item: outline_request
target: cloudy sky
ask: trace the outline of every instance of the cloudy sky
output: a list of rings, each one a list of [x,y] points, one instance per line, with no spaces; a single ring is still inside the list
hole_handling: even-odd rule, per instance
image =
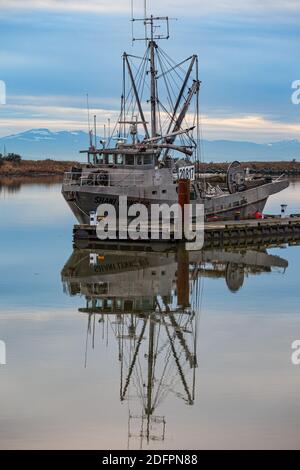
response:
[[[299,0],[175,0],[148,0],[148,11],[179,19],[171,22],[171,40],[163,44],[164,49],[178,61],[196,52],[199,56],[202,85],[201,96],[201,108],[204,137],[208,139],[250,140],[261,142],[300,138],[300,105],[291,104],[292,82],[300,78],[299,53],[300,33],[300,4]],[[86,129],[85,94],[89,92],[91,104],[98,116],[98,121],[103,123],[117,114],[121,91],[121,55],[124,50],[139,55],[142,45],[131,45],[130,0],[25,0],[0,0],[0,80],[5,81],[7,89],[7,105],[0,105],[0,136],[38,127],[46,127],[52,130],[67,130]],[[134,0],[136,13],[142,10],[143,0]]]

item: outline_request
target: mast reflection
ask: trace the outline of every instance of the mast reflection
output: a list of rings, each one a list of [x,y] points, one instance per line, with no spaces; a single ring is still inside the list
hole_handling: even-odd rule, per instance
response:
[[[166,433],[166,418],[156,412],[168,395],[172,394],[189,406],[194,405],[195,397],[196,369],[198,365],[197,352],[197,342],[202,299],[204,278],[224,278],[228,289],[235,294],[241,289],[247,276],[270,272],[275,268],[284,271],[288,266],[287,260],[268,254],[266,250],[230,251],[215,249],[190,252],[180,249],[173,251],[158,251],[141,246],[139,250],[120,250],[108,249],[106,245],[103,249],[75,249],[62,271],[62,279],[66,293],[72,296],[80,295],[85,297],[85,306],[79,308],[79,312],[87,315],[87,329],[85,367],[87,363],[87,356],[89,341],[95,346],[96,326],[102,327],[103,340],[112,334],[118,343],[118,359],[120,366],[120,402],[128,401],[128,447],[138,444],[140,448],[152,441],[164,441]]]

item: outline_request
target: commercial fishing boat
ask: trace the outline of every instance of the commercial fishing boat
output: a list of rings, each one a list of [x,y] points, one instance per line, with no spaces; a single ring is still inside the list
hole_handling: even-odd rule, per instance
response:
[[[243,219],[259,217],[265,207],[268,197],[286,188],[289,184],[286,179],[259,178],[254,179],[248,176],[246,171],[237,160],[229,166],[225,184],[210,184],[199,171],[199,164],[202,159],[201,151],[199,105],[200,85],[197,54],[177,63],[158,45],[158,41],[169,38],[169,18],[151,16],[140,19],[134,19],[132,23],[142,25],[143,35],[132,40],[146,41],[146,51],[142,57],[123,53],[123,81],[120,113],[113,131],[108,134],[107,139],[100,140],[98,145],[96,134],[96,124],[90,132],[90,144],[88,149],[80,151],[87,154],[87,163],[80,168],[74,167],[64,175],[62,193],[79,223],[89,223],[91,213],[96,211],[99,204],[112,204],[118,212],[120,196],[126,196],[128,206],[138,203],[144,204],[148,208],[153,204],[166,204],[170,206],[178,201],[178,183],[180,179],[190,179],[190,204],[204,204],[205,218],[224,220],[239,217]]]

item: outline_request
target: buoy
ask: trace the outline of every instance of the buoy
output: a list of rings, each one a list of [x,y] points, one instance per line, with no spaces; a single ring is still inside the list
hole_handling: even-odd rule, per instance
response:
[[[91,267],[95,267],[97,264],[97,254],[95,253],[90,253],[89,259],[89,263]]]
[[[91,211],[93,212],[90,212],[90,226],[96,226],[97,224],[97,213],[95,211]]]
[[[287,204],[281,204],[281,218],[285,218],[286,216]]]
[[[237,221],[239,221],[241,217],[241,211],[237,211],[236,210],[234,219]]]

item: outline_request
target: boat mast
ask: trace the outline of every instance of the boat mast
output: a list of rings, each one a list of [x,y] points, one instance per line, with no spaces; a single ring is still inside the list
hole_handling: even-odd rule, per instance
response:
[[[150,18],[151,38],[149,43],[150,55],[150,67],[151,85],[150,90],[151,88],[151,95],[150,99],[151,105],[151,136],[156,138],[157,134],[157,127],[156,106],[157,102],[156,83],[156,73],[155,58],[155,54],[156,44],[154,40],[154,33],[153,14]]]
[[[132,93],[135,98],[135,104],[138,109],[145,133],[144,142],[148,143],[153,142],[157,139],[163,139],[163,143],[158,146],[164,148],[163,155],[163,161],[167,158],[170,149],[181,151],[187,155],[192,155],[193,151],[188,150],[188,145],[182,145],[177,148],[173,145],[177,136],[181,134],[186,134],[192,147],[197,147],[199,143],[199,105],[198,101],[200,84],[201,83],[198,77],[198,59],[197,55],[193,55],[178,64],[173,63],[161,50],[158,46],[157,41],[164,39],[169,39],[169,17],[147,15],[146,2],[144,5],[144,18],[134,18],[132,9],[132,22],[139,22],[143,24],[144,28],[144,33],[139,37],[134,37],[134,27],[132,30],[132,41],[144,41],[148,44],[146,52],[142,60],[144,65],[138,71],[135,78],[128,57],[136,57],[124,53],[123,58],[128,70],[132,87]],[[143,79],[142,75],[146,72],[149,77],[150,98],[148,101],[150,108],[150,119],[149,132],[147,129],[147,124],[142,107],[142,100],[139,95],[139,88]],[[167,75],[185,63],[188,63],[188,68],[182,79],[182,83],[179,87],[179,94],[175,96],[175,103],[171,96],[174,91]],[[172,110],[168,110],[159,99],[158,94],[158,79],[163,77],[168,96],[168,102]],[[194,123],[186,129],[182,128],[188,112],[196,96]],[[167,129],[161,129],[161,109],[169,117],[169,123]],[[197,143],[188,133],[197,126]],[[195,79],[192,78],[192,73],[196,75]],[[162,23],[164,27],[160,30]],[[181,78],[176,70],[177,76]],[[199,158],[196,154],[196,161]],[[160,135],[158,132],[160,125]],[[181,72],[185,73],[182,68]],[[142,86],[142,93],[144,89]]]
[[[169,17],[156,17],[152,15],[148,16],[145,1],[144,8],[144,18],[134,18],[132,9],[132,22],[144,22],[144,37],[132,37],[132,42],[139,41],[144,41],[148,44],[150,68],[150,90],[151,120],[151,137],[153,138],[157,137],[157,105],[158,101],[157,96],[157,80],[156,57],[155,57],[157,46],[156,40],[167,39],[169,38]],[[161,34],[155,33],[155,28],[159,27],[154,23],[165,22],[166,24],[166,30]],[[148,33],[148,26],[150,29],[150,36]],[[134,81],[131,77],[131,81],[134,82]],[[143,117],[141,121],[144,121]],[[147,139],[147,132],[146,137]]]

